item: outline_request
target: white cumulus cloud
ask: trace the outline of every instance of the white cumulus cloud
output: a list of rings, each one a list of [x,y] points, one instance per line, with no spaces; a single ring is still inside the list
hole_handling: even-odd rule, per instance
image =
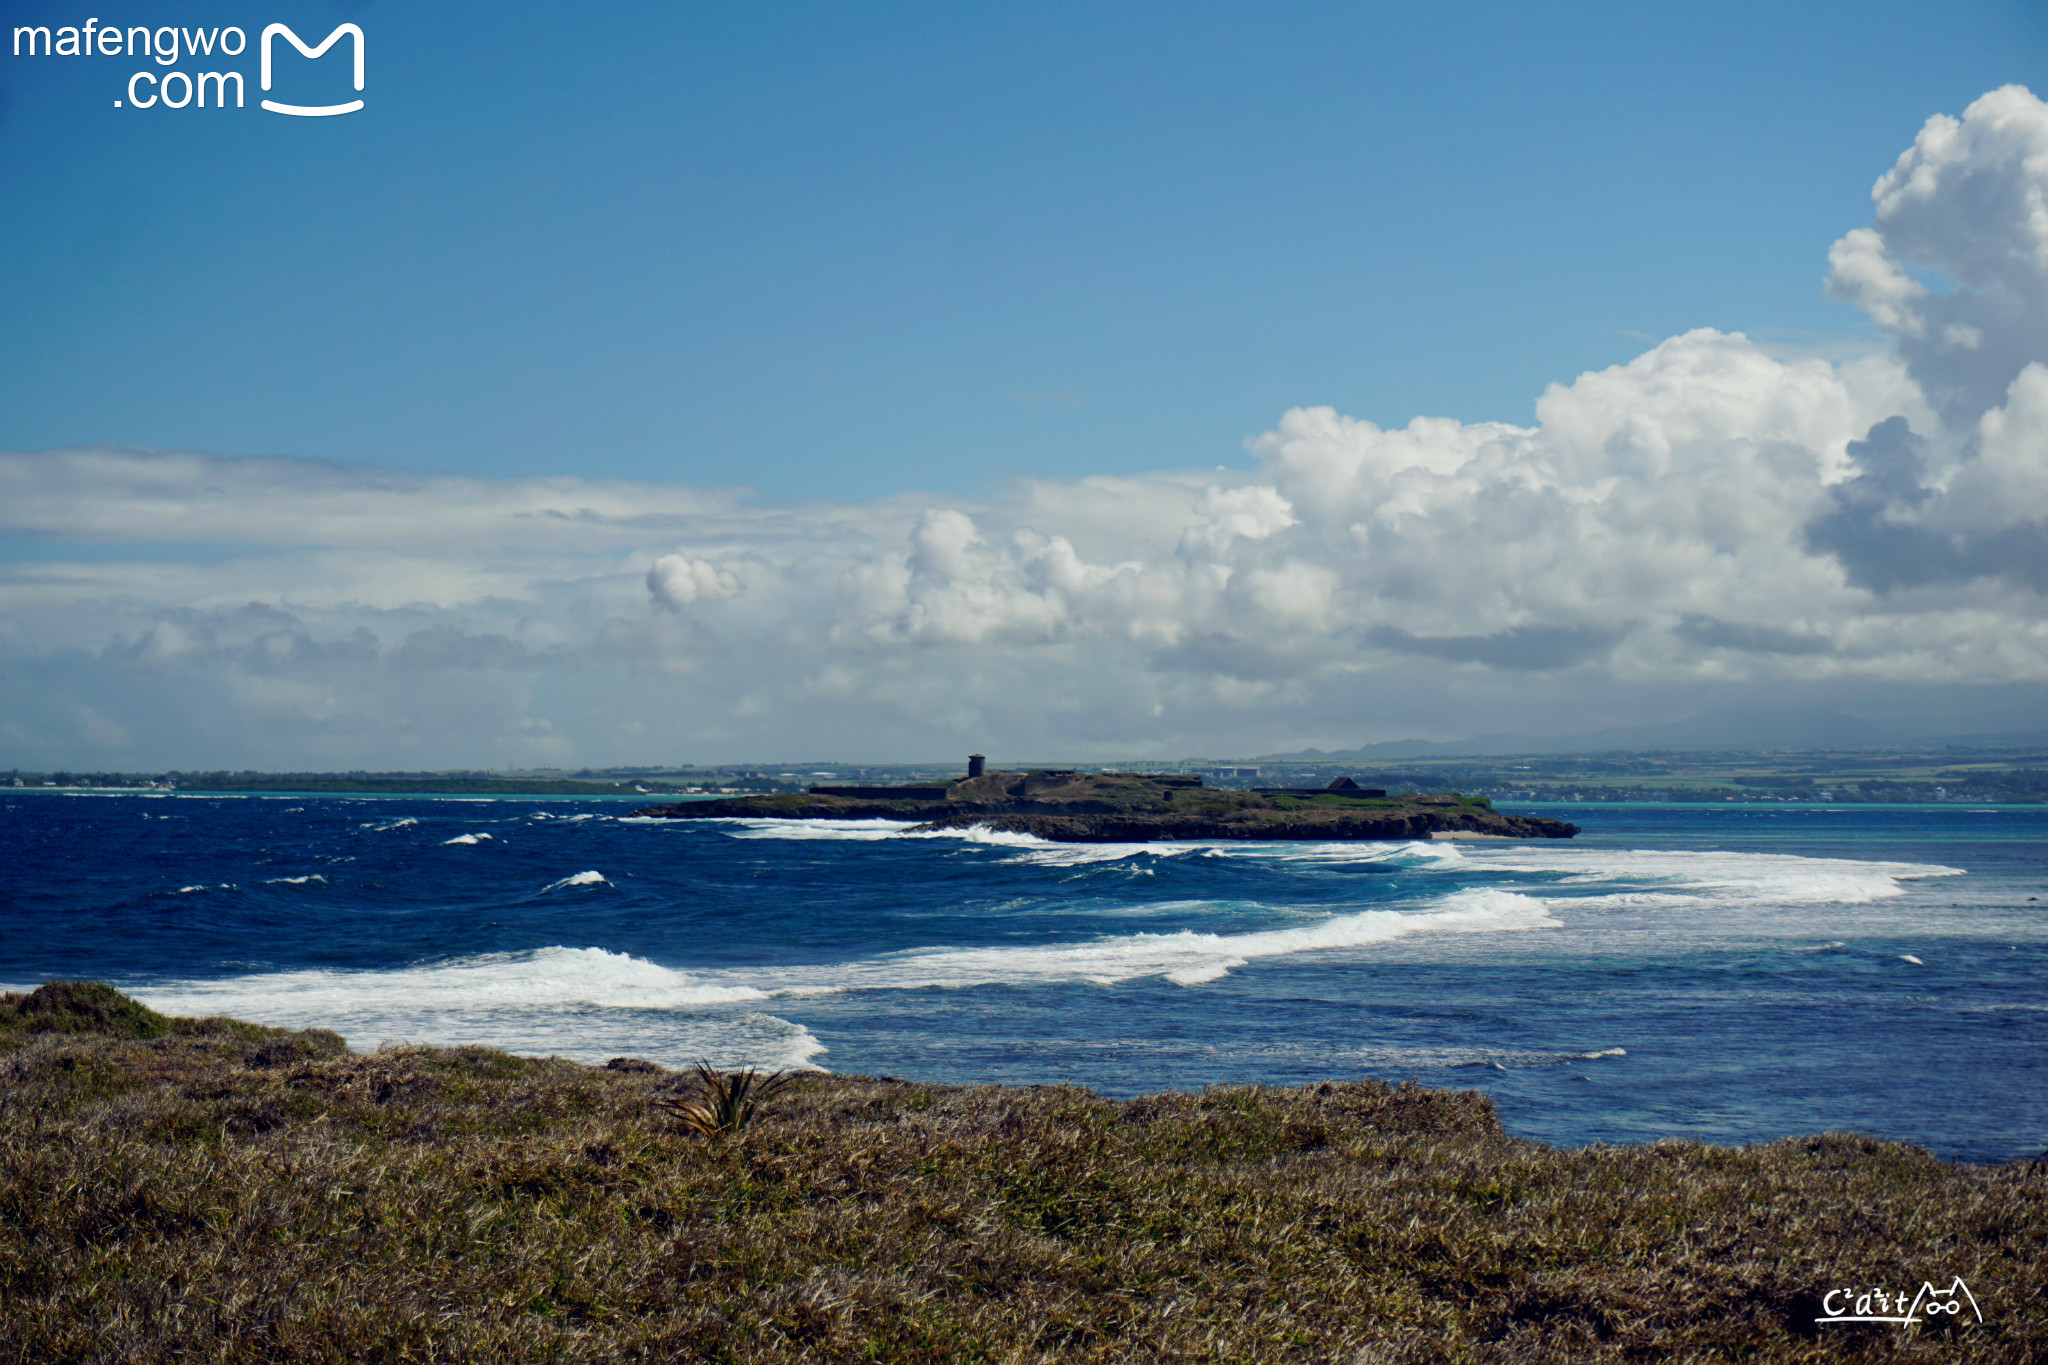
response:
[[[679,610],[698,601],[730,598],[742,592],[742,583],[736,575],[707,561],[680,554],[668,554],[656,559],[646,575],[647,589],[657,603],[674,610]]]
[[[1831,292],[1864,308],[1894,338],[1911,374],[1949,422],[1966,426],[2002,400],[2024,365],[2048,357],[2048,105],[2016,84],[1988,93],[1971,104],[1960,120],[1943,115],[1930,118],[1916,140],[1872,189],[1877,223],[1848,233],[1831,251]],[[1930,272],[1951,288],[1929,288],[1912,271]]]
[[[1323,407],[1295,408],[1249,444],[1246,469],[1024,481],[998,497],[764,505],[727,490],[580,480],[427,478],[330,463],[102,448],[0,455],[0,529],[18,548],[0,567],[0,702],[11,763],[356,767],[925,756],[978,746],[1050,757],[1203,752],[1663,718],[1678,706],[1885,695],[1966,712],[1984,695],[2040,697],[2048,671],[2048,105],[2011,86],[1929,125],[1875,188],[1873,221],[1834,244],[1830,286],[1893,337],[1892,353],[1847,364],[1777,357],[1740,335],[1698,329],[1542,393],[1529,426],[1423,417],[1391,430]]]

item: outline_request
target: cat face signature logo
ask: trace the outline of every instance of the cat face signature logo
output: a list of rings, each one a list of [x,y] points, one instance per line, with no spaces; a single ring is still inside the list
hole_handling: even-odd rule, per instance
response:
[[[1881,1323],[1915,1325],[1922,1321],[1959,1320],[1961,1310],[1966,1302],[1980,1324],[1984,1318],[1973,1296],[1961,1277],[1957,1275],[1947,1289],[1936,1289],[1931,1282],[1924,1281],[1918,1292],[1909,1300],[1902,1292],[1896,1295],[1881,1287],[1872,1287],[1859,1293],[1853,1289],[1832,1289],[1822,1302],[1826,1316],[1815,1319],[1816,1324]]]
[[[263,30],[260,41],[260,88],[269,92],[273,82],[273,39],[282,35],[303,57],[316,61],[345,36],[353,38],[353,89],[361,92],[365,86],[364,37],[362,29],[354,23],[342,23],[316,47],[309,47],[286,24],[272,23]],[[364,100],[358,99],[346,103],[318,106],[305,106],[282,103],[266,98],[261,101],[261,108],[274,113],[306,117],[332,116],[355,112],[364,108]]]

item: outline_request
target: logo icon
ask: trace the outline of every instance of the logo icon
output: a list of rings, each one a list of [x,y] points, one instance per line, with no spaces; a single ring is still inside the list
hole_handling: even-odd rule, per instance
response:
[[[309,59],[319,59],[345,34],[353,39],[353,66],[354,90],[364,90],[364,33],[355,23],[342,23],[316,47],[309,47],[286,25],[272,22],[263,31],[260,41],[260,88],[267,92],[272,88],[272,64],[273,38],[281,35],[303,56]],[[267,98],[260,102],[263,109],[275,113],[306,117],[318,117],[348,114],[362,109],[365,101],[358,99],[346,103],[320,106],[304,106],[281,103]]]
[[[1983,1322],[1983,1315],[1967,1285],[1958,1275],[1947,1289],[1936,1289],[1931,1282],[1924,1281],[1918,1292],[1909,1300],[1902,1292],[1894,1295],[1881,1288],[1873,1288],[1859,1295],[1848,1289],[1831,1290],[1822,1303],[1826,1316],[1815,1319],[1816,1324],[1867,1323],[1918,1324],[1924,1317],[1929,1320],[1959,1316],[1963,1304],[1967,1303],[1979,1323]]]

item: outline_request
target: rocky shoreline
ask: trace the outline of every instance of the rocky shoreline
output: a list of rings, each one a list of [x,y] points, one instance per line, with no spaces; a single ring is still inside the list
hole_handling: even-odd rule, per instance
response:
[[[1168,840],[1314,840],[1318,841],[1419,840],[1468,834],[1477,837],[1527,839],[1572,837],[1578,827],[1551,820],[1501,816],[1483,824],[1432,812],[1264,823],[1252,827],[1241,821],[1171,817],[1026,814],[958,814],[919,824],[913,833],[979,827],[998,832],[1026,834],[1057,842],[1144,842]]]
[[[1037,770],[1028,772],[981,772],[938,788],[813,788],[810,792],[671,803],[638,808],[636,816],[669,819],[750,818],[841,820],[883,818],[912,822],[920,832],[981,827],[1064,842],[1146,842],[1164,840],[1409,841],[1464,834],[1515,839],[1568,839],[1580,831],[1575,824],[1539,817],[1511,816],[1495,811],[1487,800],[1455,794],[1390,796],[1341,780],[1325,790],[1234,790],[1205,788],[1198,777]]]

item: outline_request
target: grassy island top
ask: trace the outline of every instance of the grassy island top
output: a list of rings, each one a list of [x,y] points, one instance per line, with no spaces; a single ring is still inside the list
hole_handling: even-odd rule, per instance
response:
[[[103,986],[56,983],[0,1003],[0,1359],[27,1361],[617,1361],[837,1362],[2030,1361],[2048,1333],[2048,1165],[1949,1166],[1911,1147],[1837,1134],[1731,1149],[1681,1142],[1564,1152],[1505,1136],[1486,1097],[1351,1080],[1295,1089],[1230,1086],[1116,1102],[1074,1087],[950,1087],[879,1078],[808,1075],[771,1097],[753,1125],[718,1139],[692,1133],[666,1104],[694,1079],[638,1061],[591,1067],[476,1048],[406,1047],[353,1055],[334,1034],[162,1017]],[[1815,1325],[1828,1291],[1912,1288],[1963,1277],[1983,1310],[1910,1328]]]
[[[1579,827],[1562,821],[1503,815],[1486,799],[1455,794],[1394,796],[1341,779],[1325,788],[1210,789],[1200,777],[1038,770],[1027,772],[988,772],[938,785],[907,787],[813,787],[808,791],[648,806],[634,814],[670,818],[767,817],[810,819],[895,818],[917,821],[924,830],[981,826],[1072,842],[1142,842],[1155,839],[1411,839],[1460,834],[1523,838],[1569,838]]]

